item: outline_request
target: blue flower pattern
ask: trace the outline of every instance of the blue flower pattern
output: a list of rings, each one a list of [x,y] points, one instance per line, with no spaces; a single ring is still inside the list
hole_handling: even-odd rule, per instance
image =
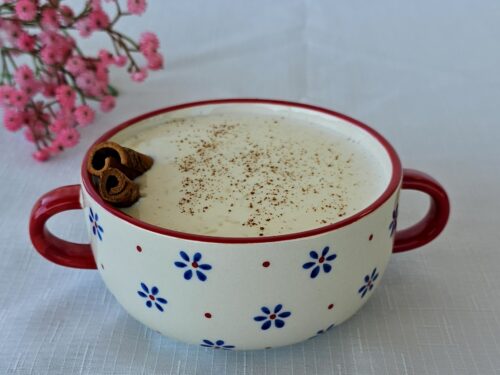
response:
[[[359,288],[358,292],[362,298],[370,291],[374,288],[374,283],[377,279],[379,275],[377,268],[374,268],[371,274],[372,275],[368,274],[364,277],[364,285],[360,288]]]
[[[311,278],[316,278],[319,274],[322,268],[325,273],[329,273],[332,269],[332,265],[329,263],[336,259],[337,255],[335,254],[328,255],[330,249],[327,245],[323,250],[320,255],[314,250],[310,251],[309,256],[314,260],[304,263],[302,267],[307,270],[312,268],[310,275]]]
[[[393,237],[397,227],[398,209],[399,204],[397,203],[392,213],[392,220],[388,228],[390,232],[390,237]]]
[[[207,277],[203,271],[208,271],[212,269],[212,266],[208,264],[204,264],[200,263],[202,258],[202,254],[198,252],[194,254],[191,260],[188,254],[181,250],[179,254],[183,261],[177,261],[174,263],[176,267],[181,268],[188,268],[184,273],[184,280],[190,280],[195,273],[199,280],[203,282],[207,280]]]
[[[211,348],[216,349],[230,350],[235,348],[235,346],[233,345],[227,345],[224,340],[218,340],[213,342],[209,340],[206,339],[202,340],[202,342],[201,347],[207,347]]]
[[[167,300],[164,298],[158,296],[160,290],[155,286],[149,288],[145,283],[141,283],[141,290],[137,291],[139,296],[146,299],[145,305],[150,309],[153,305],[161,312],[165,311],[163,305],[167,305]]]
[[[291,312],[287,311],[282,311],[283,307],[281,303],[275,306],[273,311],[264,305],[261,310],[265,315],[254,316],[254,320],[258,322],[263,322],[261,326],[261,330],[268,330],[272,326],[274,321],[274,326],[277,328],[281,328],[285,326],[285,322],[283,319],[287,318],[291,316]]]
[[[174,263],[176,267],[186,269],[183,276],[186,280],[190,280],[195,274],[201,282],[207,281],[207,277],[204,272],[211,270],[212,266],[205,263],[201,263],[202,255],[200,252],[196,252],[191,258],[186,252],[181,250],[179,254],[182,260]],[[262,315],[254,316],[254,321],[261,323],[261,331],[269,330],[273,325],[277,328],[283,328],[285,325],[285,319],[291,316],[291,311],[283,311],[283,304],[278,304],[272,309],[266,306],[261,307]],[[329,263],[336,259],[336,254],[329,254],[330,247],[326,246],[320,254],[312,249],[309,254],[313,261],[307,262],[303,264],[303,268],[307,270],[312,268],[310,278],[316,278],[323,268],[323,273],[329,273],[334,268]],[[140,283],[141,289],[136,292],[140,297],[145,299],[145,305],[149,308],[154,307],[161,312],[164,312],[164,306],[169,302],[164,298],[159,296],[159,288],[155,286],[149,287],[143,282]],[[375,282],[380,275],[375,267],[371,273],[364,276],[364,284],[357,290],[362,299],[366,294],[373,289]],[[226,350],[234,349],[235,345],[228,345],[225,341],[220,339],[212,341],[207,339],[203,339],[200,345],[203,347]],[[98,215],[90,208],[89,219],[93,227],[93,234],[102,240],[103,229],[98,223]],[[397,223],[398,205],[396,205],[393,214],[393,220],[389,227],[392,236],[395,230]],[[314,337],[326,333],[336,325],[332,324],[325,329],[318,330]]]
[[[89,209],[89,220],[91,224],[92,228],[93,235],[96,236],[102,241],[103,228],[102,227],[98,222],[99,218],[97,213],[94,213],[94,212],[90,206]]]

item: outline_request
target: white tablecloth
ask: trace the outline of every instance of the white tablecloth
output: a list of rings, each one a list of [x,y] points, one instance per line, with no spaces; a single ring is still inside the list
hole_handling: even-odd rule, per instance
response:
[[[95,124],[84,130],[80,145],[48,163],[38,164],[30,159],[30,146],[18,136],[1,131],[0,196],[0,374],[334,374],[500,374],[500,287],[498,283],[500,262],[500,175],[500,3],[496,0],[403,1],[391,0],[362,1],[264,0],[240,1],[229,0],[151,1],[147,14],[126,24],[127,33],[136,34],[146,27],[159,33],[166,57],[166,69],[143,84],[131,84],[123,74],[115,74],[114,81],[122,93],[114,113],[98,116]],[[123,120],[149,110],[181,102],[220,97],[262,97],[292,100],[329,107],[356,117],[383,133],[399,152],[405,166],[421,169],[437,177],[449,191],[453,212],[447,229],[439,239],[417,251],[393,256],[382,283],[367,305],[352,319],[315,340],[275,350],[251,352],[221,352],[190,346],[160,336],[129,317],[105,288],[97,273],[54,266],[34,252],[27,234],[28,213],[37,197],[52,188],[78,182],[80,161],[86,148],[97,136]],[[67,238],[86,241],[81,211],[57,216],[50,224],[56,233]],[[426,200],[418,194],[403,193],[401,206],[402,224],[416,220],[424,212]],[[89,41],[90,49],[100,45]]]

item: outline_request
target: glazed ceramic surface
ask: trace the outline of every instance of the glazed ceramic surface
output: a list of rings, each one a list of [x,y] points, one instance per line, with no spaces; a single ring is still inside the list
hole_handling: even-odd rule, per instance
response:
[[[446,193],[437,182],[422,173],[409,170],[404,176],[396,153],[382,137],[361,123],[330,111],[292,103],[256,100],[225,100],[184,105],[155,112],[127,122],[101,137],[98,141],[109,139],[118,140],[142,126],[160,121],[162,116],[185,116],[213,111],[281,110],[302,116],[320,116],[324,120],[341,121],[366,133],[368,143],[376,144],[386,161],[391,176],[384,193],[371,205],[355,215],[337,223],[310,231],[271,237],[249,238],[220,238],[174,232],[142,223],[105,204],[96,194],[84,169],[82,169],[82,184],[62,188],[48,194],[34,206],[30,231],[33,243],[40,253],[56,263],[74,267],[91,268],[97,267],[107,287],[128,313],[142,323],[166,336],[202,346],[232,350],[260,349],[296,343],[321,334],[349,318],[369,299],[381,281],[397,236],[395,251],[404,251],[426,243],[438,235],[445,225],[449,209]],[[90,238],[91,253],[86,245],[75,245],[56,238],[44,229],[45,221],[56,212],[78,207],[83,208]],[[401,186],[422,191],[432,196],[431,208],[425,219],[407,230],[396,233],[399,191]]]
[[[394,212],[397,192],[383,205],[370,215],[349,225],[327,233],[301,239],[255,244],[204,243],[162,235],[139,228],[112,215],[84,193],[84,204],[94,256],[103,280],[121,305],[138,320],[165,335],[195,344],[203,344],[205,339],[213,343],[219,340],[238,349],[251,349],[280,346],[304,340],[346,320],[367,301],[379,283],[392,251]]]

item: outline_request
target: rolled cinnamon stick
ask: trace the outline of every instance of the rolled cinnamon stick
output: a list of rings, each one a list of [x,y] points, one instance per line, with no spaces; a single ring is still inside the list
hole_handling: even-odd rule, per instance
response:
[[[101,177],[104,171],[110,168],[120,169],[129,179],[134,179],[152,167],[153,161],[151,157],[120,145],[114,142],[105,142],[94,145],[90,151],[87,163],[87,171],[94,176]]]
[[[119,169],[110,167],[102,171],[99,182],[99,192],[101,197],[106,201],[118,207],[128,207],[135,203],[140,198],[139,186],[131,180]]]

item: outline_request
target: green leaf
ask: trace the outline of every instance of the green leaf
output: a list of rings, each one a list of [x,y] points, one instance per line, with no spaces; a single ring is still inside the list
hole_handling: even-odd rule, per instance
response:
[[[117,97],[119,95],[119,91],[113,86],[112,85],[108,85],[108,89],[110,94],[115,97]]]

